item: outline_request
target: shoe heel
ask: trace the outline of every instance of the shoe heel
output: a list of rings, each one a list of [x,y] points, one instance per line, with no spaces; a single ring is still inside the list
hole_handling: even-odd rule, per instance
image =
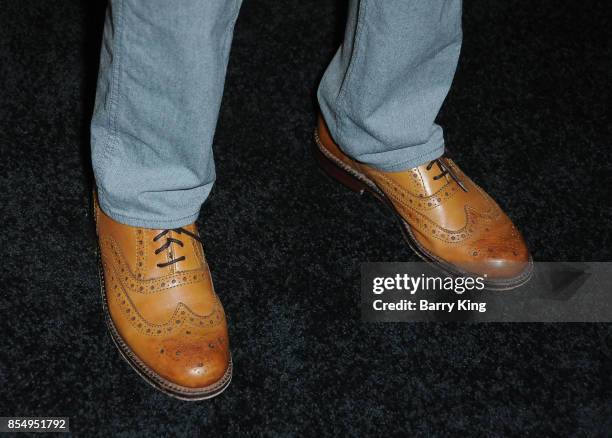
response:
[[[325,174],[332,178],[351,190],[362,195],[366,189],[366,185],[342,169],[325,156],[315,144],[313,147],[313,153],[317,162]]]

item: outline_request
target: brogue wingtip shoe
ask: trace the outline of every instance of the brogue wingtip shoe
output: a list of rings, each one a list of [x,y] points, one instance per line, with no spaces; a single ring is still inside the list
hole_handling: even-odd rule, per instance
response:
[[[482,276],[488,289],[503,290],[520,287],[529,280],[533,271],[533,262],[525,241],[510,219],[490,196],[470,179],[452,160],[444,156],[418,167],[398,172],[385,172],[354,160],[344,153],[333,139],[321,115],[315,132],[314,156],[327,174],[352,190],[362,194],[368,192],[393,212],[410,247],[423,259],[446,273],[457,276]]]
[[[200,240],[195,225],[172,230],[155,230],[133,227],[116,222],[102,211],[94,198],[94,206],[99,245],[99,262],[104,313],[111,336],[122,356],[146,382],[165,393],[183,400],[201,400],[217,396],[229,385],[232,375],[232,365],[225,314],[221,303],[215,292]]]

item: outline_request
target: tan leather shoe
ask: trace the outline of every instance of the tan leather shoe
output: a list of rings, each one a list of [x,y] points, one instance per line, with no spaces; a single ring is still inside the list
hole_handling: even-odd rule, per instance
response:
[[[113,220],[100,209],[94,195],[96,227],[99,241],[101,282],[105,316],[113,340],[124,358],[146,381],[163,392],[178,398],[188,400],[206,399],[219,394],[229,385],[233,373],[225,314],[221,303],[214,290],[209,270],[195,224],[172,230],[152,230],[124,225]]]
[[[485,285],[491,289],[509,289],[517,287],[528,281],[533,271],[533,263],[523,238],[517,229],[492,198],[463,173],[451,159],[443,157],[418,167],[400,172],[385,172],[355,161],[342,152],[332,138],[323,120],[320,116],[315,135],[315,156],[325,172],[353,190],[362,193],[366,190],[391,209],[397,219],[409,244],[420,257],[447,273],[453,275],[485,277]]]

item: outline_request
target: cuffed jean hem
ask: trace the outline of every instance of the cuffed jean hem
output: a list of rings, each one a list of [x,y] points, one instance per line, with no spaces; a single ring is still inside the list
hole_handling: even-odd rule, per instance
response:
[[[390,172],[397,172],[413,168],[429,162],[443,155],[445,148],[444,140],[441,134],[435,135],[426,143],[393,148],[386,151],[362,154],[356,154],[351,151],[359,142],[359,134],[353,129],[349,139],[342,135],[343,131],[340,126],[343,122],[342,113],[336,113],[322,96],[322,91],[319,87],[318,98],[321,114],[326,123],[332,137],[343,152],[354,160],[381,171]],[[372,142],[371,138],[363,134],[364,141]]]
[[[429,150],[423,152],[416,156],[411,155],[411,158],[387,164],[376,159],[378,154],[371,154],[353,158],[357,161],[361,162],[378,170],[388,172],[398,172],[414,168],[434,160],[442,156],[445,149],[445,145],[441,145]],[[402,149],[392,151],[395,153],[406,155]],[[388,155],[391,152],[386,152],[382,154]],[[408,148],[414,148],[412,145]]]
[[[199,211],[184,217],[172,219],[165,219],[161,220],[155,219],[143,219],[130,216],[120,213],[110,205],[103,191],[98,188],[97,193],[99,205],[103,212],[114,220],[125,225],[153,229],[173,229],[189,225],[195,222],[199,215]]]

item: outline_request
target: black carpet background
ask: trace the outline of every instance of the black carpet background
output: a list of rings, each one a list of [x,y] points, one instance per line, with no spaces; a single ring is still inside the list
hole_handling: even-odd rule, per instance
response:
[[[309,435],[465,435],[610,436],[612,432],[612,329],[604,324],[365,324],[359,318],[359,265],[366,261],[416,261],[392,221],[371,198],[362,199],[321,175],[310,156],[315,87],[342,36],[345,2],[246,0],[238,21],[215,145],[218,181],[199,221],[215,282],[229,318],[235,370],[232,386],[221,396],[206,402],[188,403],[174,400],[150,388],[122,361],[107,333],[102,316],[89,202],[91,181],[88,146],[88,123],[93,102],[104,1],[10,1],[0,0],[0,255],[0,416],[70,416],[72,431],[84,436]],[[467,0],[464,6],[464,47],[454,85],[440,116],[450,148],[465,171],[497,199],[524,233],[537,261],[612,261],[611,238],[610,91],[611,51],[610,8],[606,1],[505,1]]]

